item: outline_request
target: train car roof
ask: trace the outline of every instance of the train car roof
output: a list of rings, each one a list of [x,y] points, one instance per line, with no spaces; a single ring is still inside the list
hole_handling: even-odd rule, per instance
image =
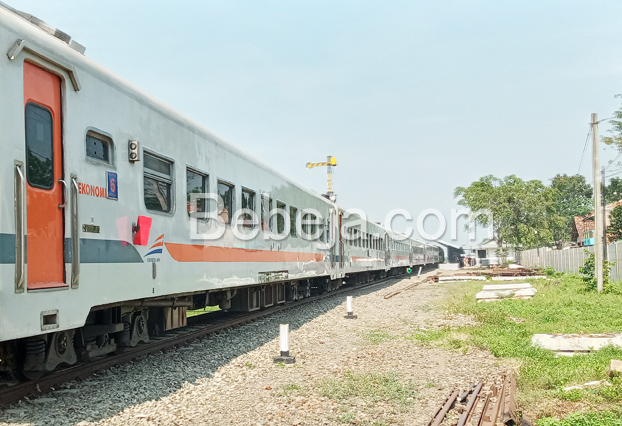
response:
[[[54,55],[52,59],[56,58],[73,65],[78,73],[84,72],[89,74],[156,112],[166,119],[173,121],[187,130],[205,138],[290,183],[327,204],[334,205],[342,211],[347,210],[317,193],[299,184],[222,138],[136,86],[84,55],[85,47],[72,40],[69,35],[48,25],[39,19],[27,13],[19,11],[0,1],[0,25],[17,34],[26,34],[31,38],[26,41],[45,52]],[[393,237],[404,235],[388,230],[381,225],[368,220],[368,222],[382,229]],[[423,242],[410,238],[410,240],[423,244]]]

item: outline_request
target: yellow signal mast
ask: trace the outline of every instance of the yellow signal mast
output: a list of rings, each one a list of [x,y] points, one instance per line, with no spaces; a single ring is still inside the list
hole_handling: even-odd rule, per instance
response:
[[[337,161],[333,156],[328,156],[326,162],[317,163],[313,163],[309,162],[306,164],[306,168],[310,169],[316,167],[327,166],[327,181],[328,191],[326,195],[328,199],[334,202],[336,201],[336,195],[332,189],[332,183],[331,179],[333,171],[333,167],[337,165]]]

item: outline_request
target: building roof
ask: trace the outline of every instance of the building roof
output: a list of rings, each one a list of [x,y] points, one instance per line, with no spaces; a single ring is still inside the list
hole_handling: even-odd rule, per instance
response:
[[[440,240],[436,240],[435,242],[449,248],[452,248],[458,250],[463,250],[463,248],[459,246]]]
[[[578,216],[574,217],[574,223],[579,239],[582,239],[583,233],[595,229],[594,211],[592,211],[584,216]],[[614,208],[618,206],[622,206],[622,200],[618,200],[605,206],[606,216],[606,226],[610,225],[610,216],[611,212]]]

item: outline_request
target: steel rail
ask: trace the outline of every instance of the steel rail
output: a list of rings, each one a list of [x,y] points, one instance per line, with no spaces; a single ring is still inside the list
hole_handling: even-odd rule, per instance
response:
[[[391,280],[401,279],[406,273],[351,287],[348,287],[276,306],[247,314],[239,315],[235,318],[217,323],[201,324],[200,317],[213,317],[217,313],[200,315],[193,321],[197,324],[178,329],[174,329],[161,338],[152,340],[148,343],[127,349],[122,353],[82,363],[74,366],[59,370],[38,380],[20,383],[0,389],[0,407],[6,408],[27,397],[44,395],[55,387],[67,382],[78,379],[83,380],[91,376],[96,372],[110,368],[114,366],[126,364],[139,357],[175,347],[182,346],[220,331],[249,323],[285,310],[291,309],[326,298],[339,295],[349,291],[356,291],[381,284]]]

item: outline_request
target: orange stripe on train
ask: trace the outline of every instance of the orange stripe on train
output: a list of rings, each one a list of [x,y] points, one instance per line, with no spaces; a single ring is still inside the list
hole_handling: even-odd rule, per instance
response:
[[[258,250],[237,248],[169,243],[164,243],[172,258],[179,262],[319,262],[323,261],[325,256],[323,254],[299,252],[278,252],[266,250]]]

